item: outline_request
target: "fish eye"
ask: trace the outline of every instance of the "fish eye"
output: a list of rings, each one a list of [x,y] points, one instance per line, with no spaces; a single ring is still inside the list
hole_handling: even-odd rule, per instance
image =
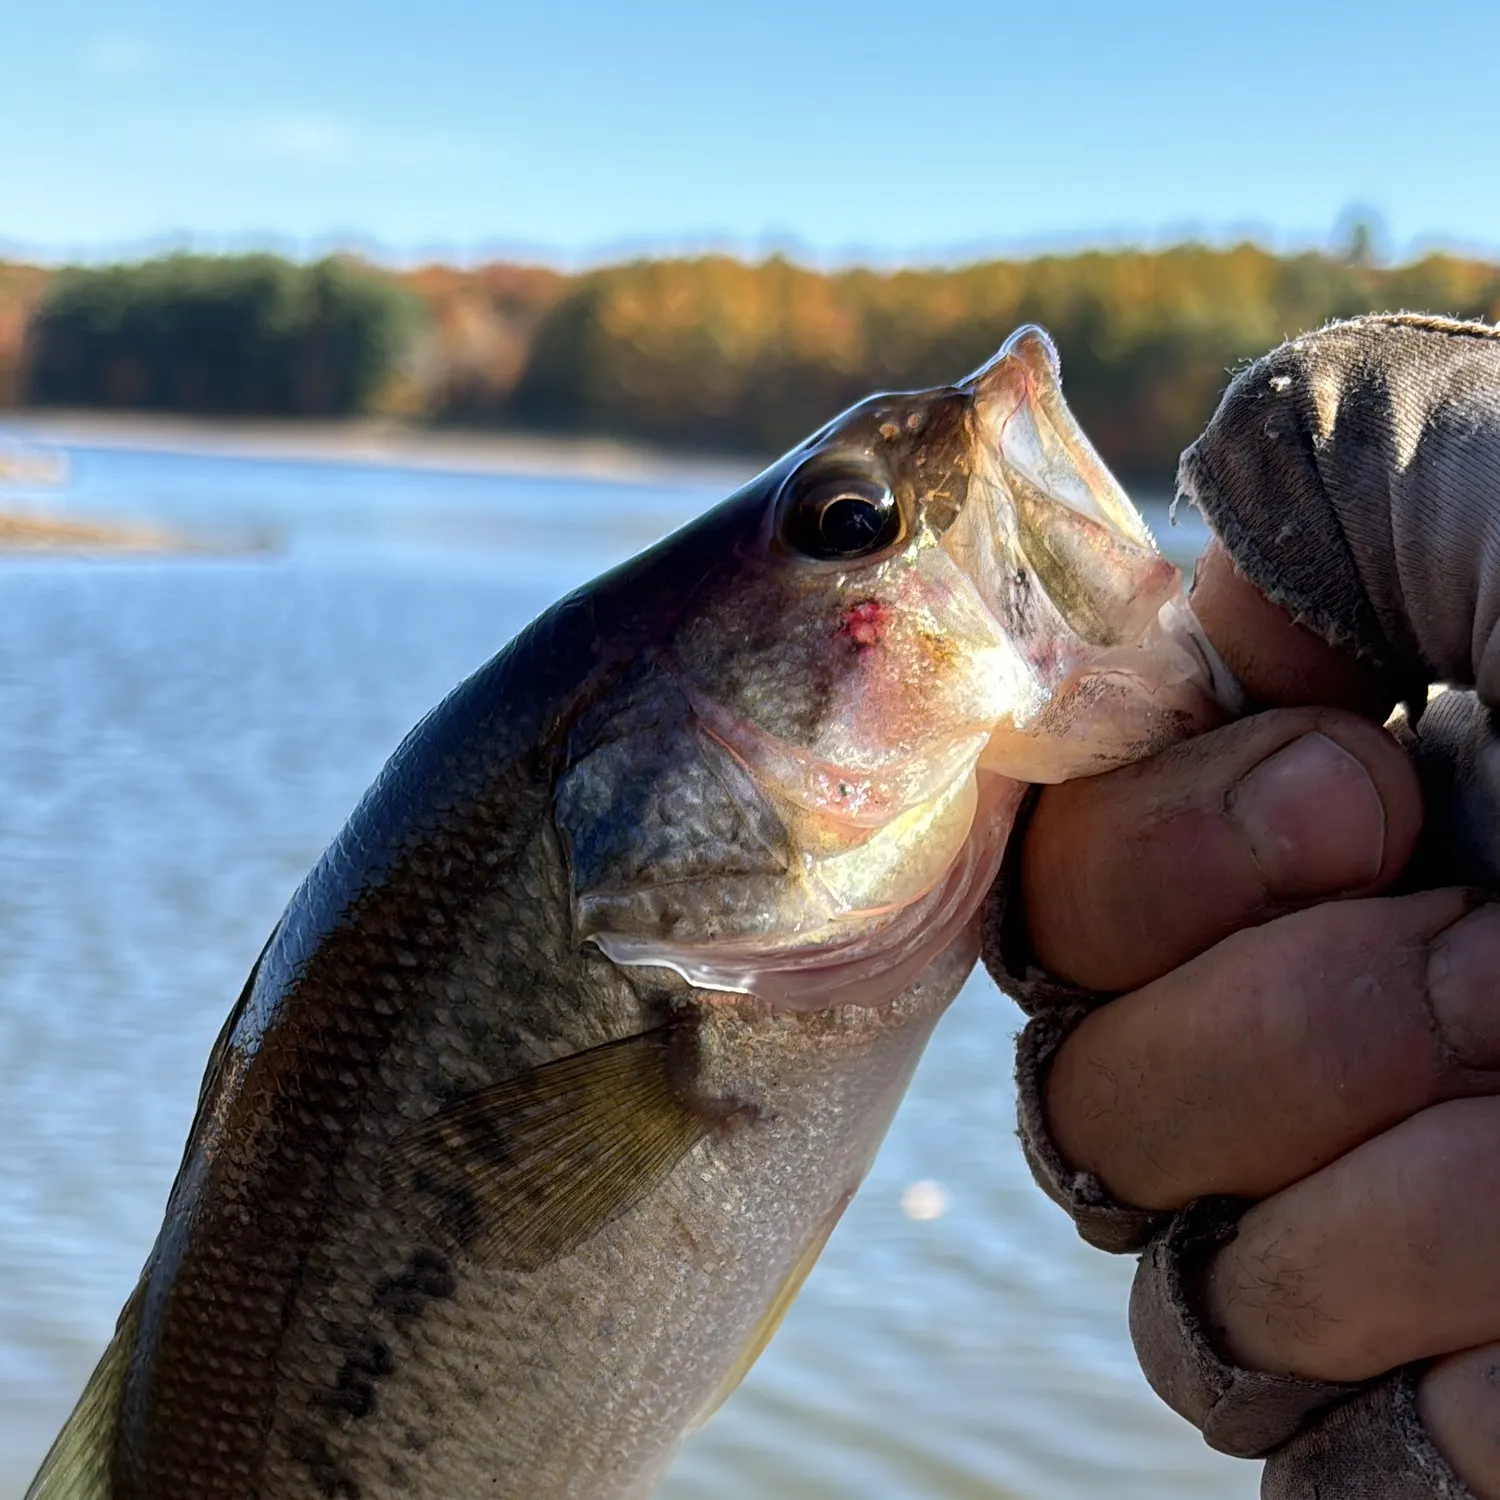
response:
[[[780,531],[787,546],[814,560],[852,560],[884,550],[900,538],[903,525],[900,509],[889,489],[878,481],[859,475],[794,477],[783,505]]]

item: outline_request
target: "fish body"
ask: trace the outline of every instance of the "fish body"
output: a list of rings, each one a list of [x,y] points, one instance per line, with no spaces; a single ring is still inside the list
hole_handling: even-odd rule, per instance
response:
[[[414,729],[285,911],[217,1044],[159,1238],[99,1368],[29,1493],[31,1500],[470,1500],[618,1500],[650,1493],[685,1435],[714,1411],[764,1345],[865,1173],[929,1036],[977,957],[976,916],[1027,782],[1084,773],[1133,758],[1217,718],[1215,669],[1180,598],[1180,583],[1066,414],[1045,336],[1026,330],[968,382],[856,406],[694,524],[549,610]]]

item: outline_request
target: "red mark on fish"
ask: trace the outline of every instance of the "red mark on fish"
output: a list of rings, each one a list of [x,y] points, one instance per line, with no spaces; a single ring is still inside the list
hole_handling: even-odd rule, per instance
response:
[[[846,612],[840,627],[840,634],[848,637],[857,648],[863,650],[880,645],[891,612],[886,606],[875,600],[864,600],[851,605]]]

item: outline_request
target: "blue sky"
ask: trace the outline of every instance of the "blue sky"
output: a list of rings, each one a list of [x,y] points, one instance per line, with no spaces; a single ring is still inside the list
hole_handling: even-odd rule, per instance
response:
[[[949,260],[998,251],[1251,234],[1279,245],[1328,243],[1341,213],[1356,203],[1377,211],[1398,254],[1433,243],[1500,251],[1500,99],[1492,78],[1500,47],[1500,6],[1489,4],[1152,3],[969,0],[961,6],[885,0],[670,4],[655,0],[424,0],[262,0],[232,7],[217,0],[0,0],[0,245],[52,257],[130,253],[168,243],[220,248],[266,243],[305,254],[335,244],[369,248],[392,260],[513,254],[574,265],[627,252],[725,246],[752,253],[779,246],[816,261]]]

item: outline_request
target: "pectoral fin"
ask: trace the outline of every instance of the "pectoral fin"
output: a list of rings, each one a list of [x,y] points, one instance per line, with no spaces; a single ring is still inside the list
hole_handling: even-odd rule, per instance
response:
[[[23,1500],[111,1500],[114,1490],[112,1473],[114,1444],[126,1377],[138,1330],[142,1294],[139,1286],[121,1314],[114,1336],[95,1369],[73,1411],[26,1492]]]
[[[557,1060],[454,1102],[396,1141],[386,1172],[386,1189],[405,1217],[443,1245],[482,1259],[530,1271],[577,1247],[650,1193],[727,1112],[693,1099],[690,1087],[694,1037],[690,1026],[670,1025]]]

